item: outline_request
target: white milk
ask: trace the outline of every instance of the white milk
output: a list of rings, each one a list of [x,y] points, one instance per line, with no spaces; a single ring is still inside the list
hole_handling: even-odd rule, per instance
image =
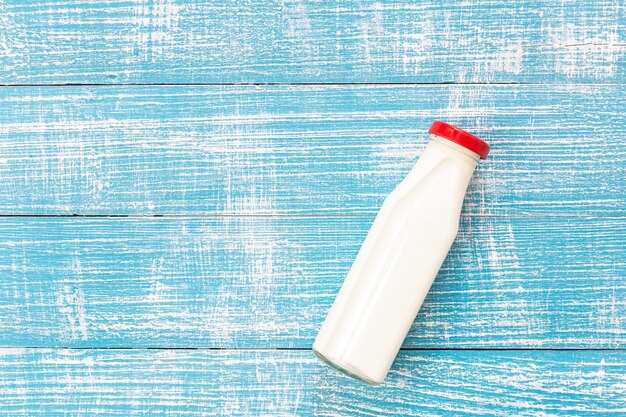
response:
[[[464,195],[479,159],[486,157],[489,147],[486,143],[464,131],[442,122],[435,122],[430,130],[430,140],[417,163],[407,176],[385,200],[316,338],[313,349],[320,358],[334,366],[369,383],[376,384],[383,382],[457,234]]]

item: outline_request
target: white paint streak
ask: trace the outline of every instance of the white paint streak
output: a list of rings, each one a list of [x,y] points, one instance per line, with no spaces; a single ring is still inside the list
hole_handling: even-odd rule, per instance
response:
[[[413,75],[419,75],[423,65],[431,60],[430,54],[436,42],[432,38],[436,29],[432,20],[438,18],[437,15],[425,10],[421,15],[419,20],[411,21],[412,29],[408,32],[395,34],[395,41],[393,44],[396,50],[393,54],[400,57],[402,70],[404,74]]]
[[[141,53],[143,60],[151,62],[158,62],[166,59],[176,57],[172,51],[172,46],[176,44],[178,37],[177,29],[179,20],[179,14],[181,7],[174,0],[154,0],[147,2],[143,0],[137,0],[135,6],[133,14],[133,22],[135,26],[135,46]]]
[[[85,297],[82,289],[78,288],[74,290],[68,285],[65,285],[57,297],[57,304],[60,313],[66,317],[71,333],[71,340],[75,340],[79,339],[83,340],[87,340],[88,335],[87,330],[85,306]]]
[[[547,27],[547,39],[556,47],[554,70],[571,78],[583,78],[588,77],[599,80],[610,79],[616,76],[626,60],[626,45],[624,37],[623,22],[624,14],[612,9],[600,9],[600,15],[588,19],[588,24],[582,25],[571,21],[572,16],[565,14],[556,19],[556,23]],[[562,9],[562,13],[568,13],[566,9]]]
[[[17,347],[3,347],[1,348],[0,349],[0,357],[11,356],[21,356],[25,354],[27,350],[27,348]]]
[[[523,63],[524,55],[523,43],[520,41],[513,42],[507,41],[498,49],[497,53],[485,55],[484,59],[480,59],[476,61],[474,73],[477,75],[473,79],[481,79],[486,76],[490,78],[496,79],[499,74],[511,74],[518,75],[522,73],[524,69]]]

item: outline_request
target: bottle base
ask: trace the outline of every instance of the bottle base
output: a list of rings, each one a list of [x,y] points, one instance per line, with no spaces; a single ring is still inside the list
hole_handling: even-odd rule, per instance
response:
[[[377,381],[372,379],[368,377],[363,373],[359,370],[347,364],[342,363],[328,356],[323,354],[314,348],[312,349],[316,357],[322,361],[322,362],[331,366],[345,374],[368,384],[374,386],[380,385],[383,381]]]

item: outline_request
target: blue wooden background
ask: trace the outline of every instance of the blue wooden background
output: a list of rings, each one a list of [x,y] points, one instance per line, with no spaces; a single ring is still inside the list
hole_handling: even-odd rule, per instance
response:
[[[626,5],[623,0],[506,2],[499,0],[453,2],[396,0],[340,2],[317,0],[252,1],[116,0],[0,0],[0,416],[180,415],[263,416],[626,415]],[[368,387],[317,362],[310,350],[313,339],[383,199],[412,167],[425,143],[433,119],[443,119],[474,132],[492,145],[491,157],[480,164],[468,192],[457,239],[384,385]]]

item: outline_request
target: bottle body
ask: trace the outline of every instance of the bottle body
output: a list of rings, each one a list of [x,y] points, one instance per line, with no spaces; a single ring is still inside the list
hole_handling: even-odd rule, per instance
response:
[[[318,334],[313,349],[317,355],[334,366],[372,384],[383,382],[457,234],[462,202],[473,172],[478,162],[479,156],[460,145],[432,134],[430,140],[417,163],[403,181],[385,200]]]

